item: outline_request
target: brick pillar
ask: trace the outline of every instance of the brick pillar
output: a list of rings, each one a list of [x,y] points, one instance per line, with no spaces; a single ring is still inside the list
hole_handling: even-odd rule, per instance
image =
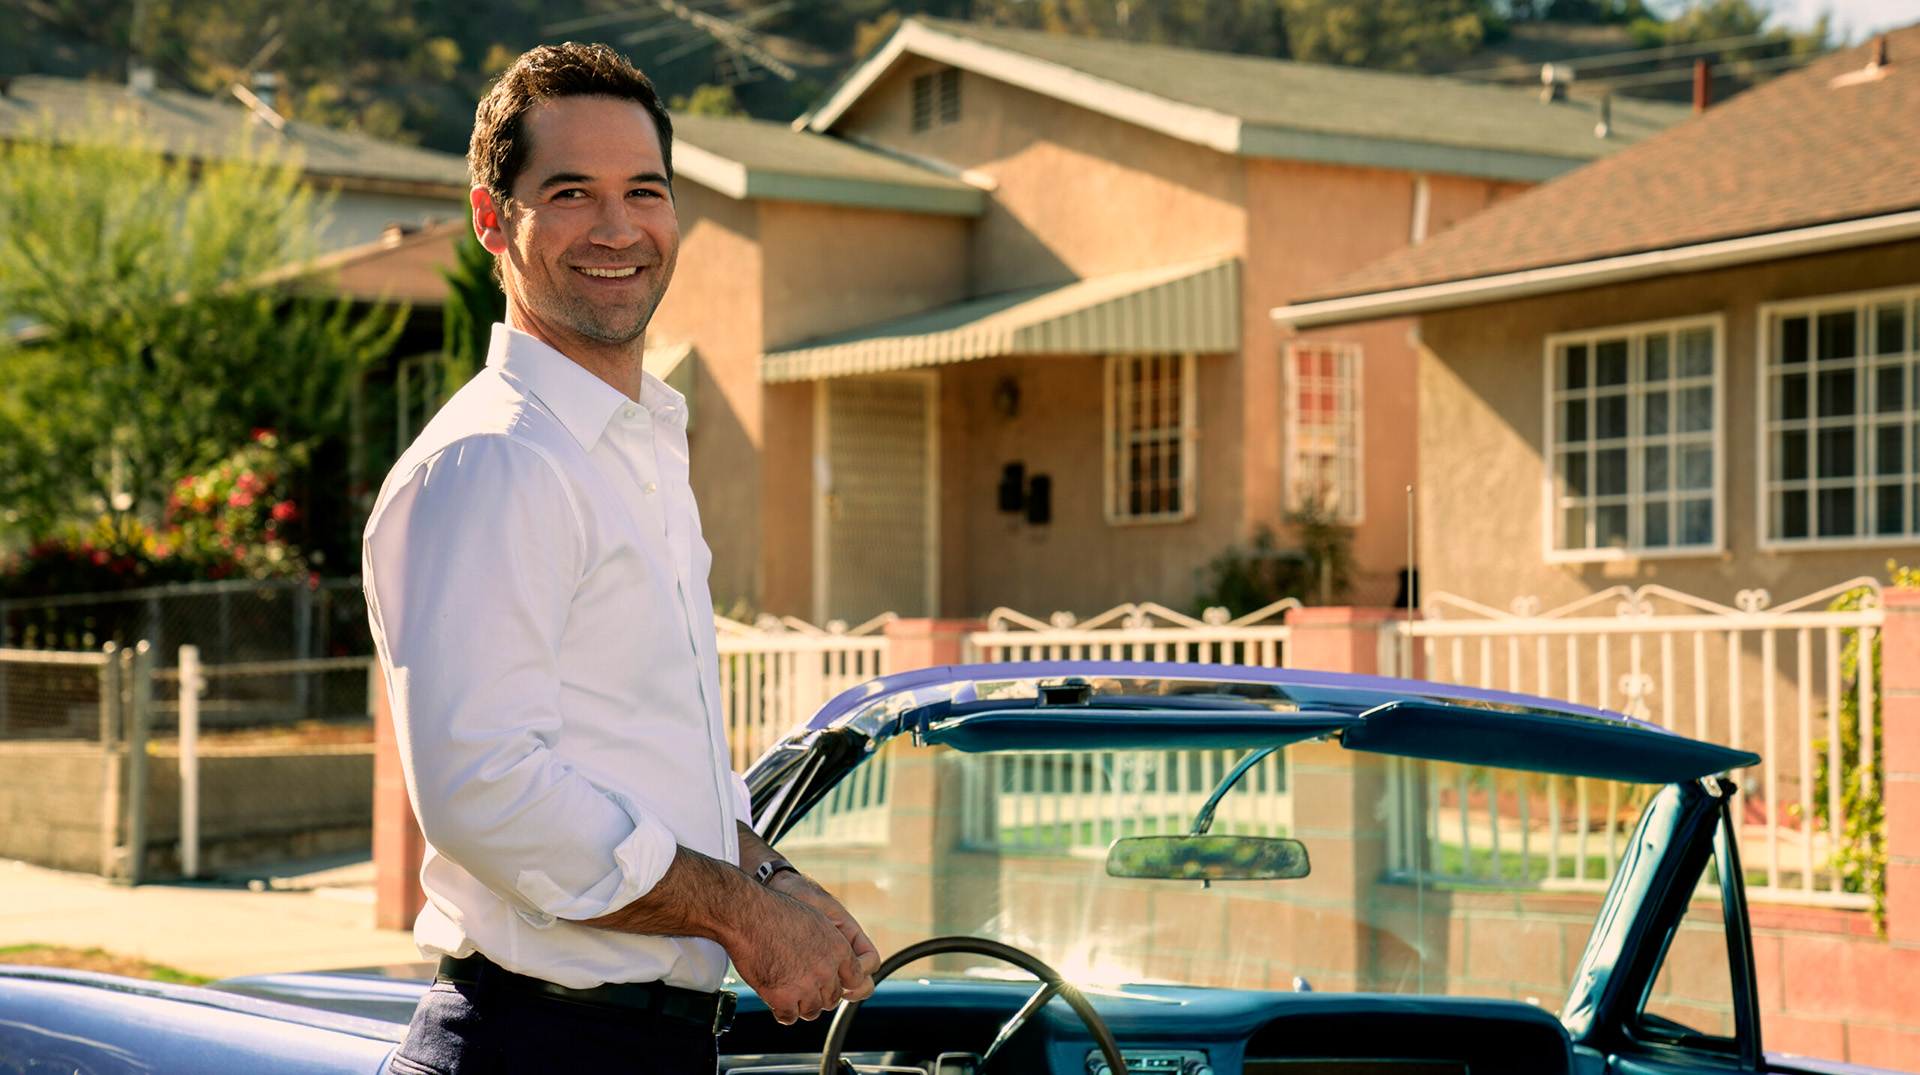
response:
[[[1393,676],[1400,674],[1395,662],[1393,624],[1407,620],[1408,610],[1370,607],[1316,607],[1291,610],[1285,620],[1292,630],[1286,663],[1290,667],[1322,671]],[[1423,663],[1418,645],[1414,646],[1414,676],[1418,678]]]
[[[986,625],[980,621],[915,618],[896,620],[885,625],[884,632],[889,642],[887,670],[891,673],[962,663],[965,638],[971,633],[986,630]]]
[[[1293,834],[1311,847],[1312,874],[1289,889],[1307,898],[1294,908],[1296,937],[1312,939],[1297,946],[1294,955],[1299,972],[1320,989],[1371,990],[1375,943],[1371,927],[1349,909],[1372,904],[1374,886],[1386,868],[1385,769],[1380,756],[1346,750],[1332,743],[1305,743],[1291,748],[1291,784],[1294,814]],[[1287,666],[1307,670],[1363,674],[1394,674],[1382,654],[1382,625],[1406,615],[1404,610],[1356,607],[1319,607],[1293,610],[1286,619],[1292,630],[1287,653]],[[1327,900],[1340,910],[1322,915],[1310,904]]]
[[[409,930],[426,901],[419,879],[425,844],[407,795],[387,689],[382,671],[377,666],[374,673],[378,679],[375,707],[376,745],[374,785],[373,853],[376,873],[375,925],[382,929]]]
[[[1889,937],[1897,941],[1920,942],[1920,591],[1889,588],[1882,593],[1885,618],[1881,656],[1882,674],[1883,798],[1887,859],[1887,924]]]

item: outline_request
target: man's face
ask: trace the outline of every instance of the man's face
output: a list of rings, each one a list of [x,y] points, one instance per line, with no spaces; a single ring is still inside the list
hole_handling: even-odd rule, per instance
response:
[[[528,147],[526,164],[512,186],[510,210],[498,214],[498,244],[506,293],[541,336],[565,352],[568,345],[625,345],[639,339],[669,284],[677,258],[679,231],[656,126],[638,103],[610,97],[565,97],[536,104],[524,115],[522,131]]]

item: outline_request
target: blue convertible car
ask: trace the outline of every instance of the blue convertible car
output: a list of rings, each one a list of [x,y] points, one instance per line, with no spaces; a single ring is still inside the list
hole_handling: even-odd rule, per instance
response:
[[[844,897],[888,954],[875,996],[819,1021],[782,1027],[748,994],[722,1044],[722,1070],[739,1073],[871,1072],[967,1075],[982,1071],[1191,1075],[1709,1075],[1722,1072],[1831,1074],[1869,1069],[1767,1053],[1728,797],[1752,754],[1690,740],[1618,714],[1526,696],[1409,681],[1260,668],[1076,661],[943,667],[883,677],[843,694],[760,758],[748,774],[757,829]],[[0,967],[0,1073],[375,1073],[390,1054],[425,982],[394,970],[262,976],[191,988],[46,969]]]

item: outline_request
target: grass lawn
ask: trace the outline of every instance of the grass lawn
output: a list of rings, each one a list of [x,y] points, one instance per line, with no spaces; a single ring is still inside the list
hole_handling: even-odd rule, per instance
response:
[[[116,955],[99,948],[76,949],[62,946],[38,944],[25,944],[0,947],[0,963],[77,969],[182,984],[203,984],[213,979],[208,977],[187,973],[167,965]]]

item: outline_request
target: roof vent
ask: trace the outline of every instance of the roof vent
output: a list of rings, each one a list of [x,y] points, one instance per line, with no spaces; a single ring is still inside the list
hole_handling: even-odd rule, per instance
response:
[[[1611,94],[1606,94],[1601,97],[1599,107],[1599,119],[1594,129],[1595,138],[1606,139],[1611,136]]]
[[[1571,66],[1548,63],[1542,66],[1540,78],[1543,85],[1541,99],[1544,104],[1566,99],[1568,86],[1575,80],[1574,70]]]
[[[1871,41],[1869,60],[1865,67],[1847,72],[1832,79],[1829,86],[1839,88],[1878,80],[1885,77],[1889,62],[1885,35],[1878,35]]]
[[[1712,72],[1710,64],[1704,59],[1696,59],[1694,66],[1693,109],[1695,114],[1701,114],[1712,105]]]
[[[150,97],[156,92],[157,82],[155,69],[143,61],[137,59],[129,60],[127,76],[129,91],[136,96]]]

